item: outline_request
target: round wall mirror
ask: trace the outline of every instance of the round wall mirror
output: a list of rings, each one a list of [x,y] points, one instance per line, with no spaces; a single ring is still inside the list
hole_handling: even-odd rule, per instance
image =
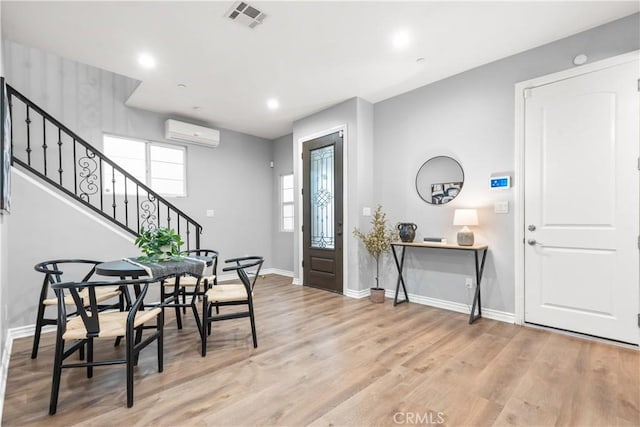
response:
[[[427,203],[438,205],[446,204],[458,196],[463,186],[464,180],[464,173],[460,164],[453,158],[446,156],[437,156],[426,161],[419,170],[416,176],[416,189],[419,196]]]

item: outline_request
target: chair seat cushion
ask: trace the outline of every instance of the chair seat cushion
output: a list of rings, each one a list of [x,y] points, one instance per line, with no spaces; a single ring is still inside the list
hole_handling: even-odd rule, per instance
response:
[[[221,285],[214,286],[205,293],[210,302],[220,302],[243,301],[248,299],[248,298],[245,286],[241,284],[227,284]]]
[[[114,337],[126,335],[126,323],[129,312],[102,312],[98,314],[99,318],[100,331],[98,337]],[[63,336],[63,339],[83,339],[87,338],[87,332],[81,317],[77,316],[68,321],[66,327],[66,331]],[[159,307],[154,309],[137,312],[134,322],[134,327],[141,326],[146,322],[155,318],[161,311]]]
[[[99,302],[119,296],[122,292],[116,287],[100,287],[96,289],[96,298],[97,302]],[[87,289],[84,289],[78,293],[85,305],[89,305],[89,295]],[[57,305],[57,298],[56,297],[52,298],[44,299],[43,304],[48,305]],[[73,306],[75,303],[71,295],[69,295],[64,298],[65,305],[69,305]]]
[[[194,287],[197,283],[198,279],[193,276],[184,276],[180,278],[180,283],[179,283],[181,287]],[[164,286],[171,287],[175,286],[175,278],[170,278],[163,281]],[[207,279],[209,283],[213,283],[216,277],[214,274],[209,276],[203,276],[202,280],[203,279]]]

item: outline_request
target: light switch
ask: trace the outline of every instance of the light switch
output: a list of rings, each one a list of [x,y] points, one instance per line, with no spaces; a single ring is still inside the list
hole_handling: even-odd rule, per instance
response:
[[[206,210],[206,216],[209,217],[214,217],[215,215],[215,211],[213,209],[210,209]]]
[[[507,201],[496,201],[494,204],[494,212],[504,214],[509,213],[509,202]]]
[[[362,215],[366,217],[370,217],[371,215],[371,208],[369,207],[363,207],[362,214]]]

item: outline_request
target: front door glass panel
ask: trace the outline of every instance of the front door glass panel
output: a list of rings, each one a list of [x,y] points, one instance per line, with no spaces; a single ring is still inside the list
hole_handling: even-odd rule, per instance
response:
[[[311,210],[311,247],[316,248],[334,249],[335,244],[334,189],[334,173],[335,147],[332,145],[310,151],[310,188]]]

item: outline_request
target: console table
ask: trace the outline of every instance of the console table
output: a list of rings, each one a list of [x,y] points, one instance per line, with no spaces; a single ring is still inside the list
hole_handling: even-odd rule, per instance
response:
[[[394,300],[394,306],[409,301],[409,300],[403,275],[403,271],[406,248],[421,248],[473,252],[475,261],[476,285],[472,307],[469,319],[469,324],[473,323],[477,318],[481,317],[481,302],[480,287],[488,246],[484,245],[475,244],[471,246],[461,246],[453,243],[409,242],[393,242],[391,245],[396,266],[398,270],[398,276]],[[400,287],[401,285],[406,299],[398,301]],[[400,250],[400,257],[397,255]],[[477,306],[477,315],[475,313]]]

